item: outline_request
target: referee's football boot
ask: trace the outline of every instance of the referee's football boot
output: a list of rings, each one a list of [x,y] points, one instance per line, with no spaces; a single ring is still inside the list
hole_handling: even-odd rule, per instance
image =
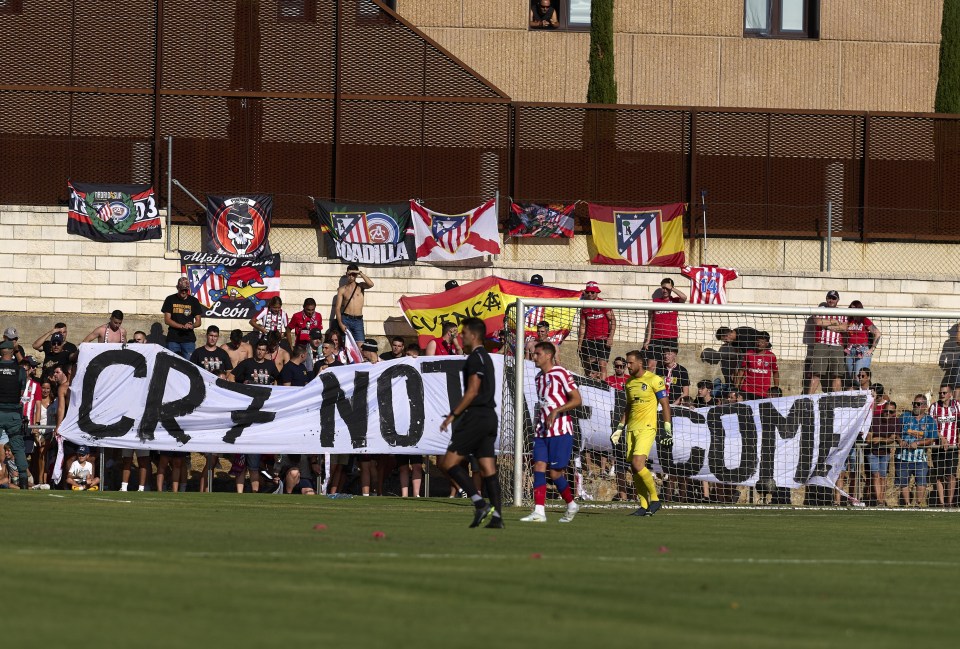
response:
[[[469,527],[474,528],[478,527],[492,515],[494,511],[493,506],[485,501],[479,501],[483,504],[476,507],[473,520]]]
[[[493,516],[484,528],[495,529],[501,529],[505,528],[505,526],[502,517],[498,516]]]

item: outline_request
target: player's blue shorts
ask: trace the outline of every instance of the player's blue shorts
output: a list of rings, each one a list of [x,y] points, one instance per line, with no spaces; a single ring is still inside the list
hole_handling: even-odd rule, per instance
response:
[[[573,448],[573,435],[562,435],[554,437],[535,437],[533,445],[533,458],[534,462],[546,462],[549,469],[559,470],[568,466]]]

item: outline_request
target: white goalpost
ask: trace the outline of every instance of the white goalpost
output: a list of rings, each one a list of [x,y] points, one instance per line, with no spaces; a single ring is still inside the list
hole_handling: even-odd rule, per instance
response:
[[[585,403],[577,418],[576,454],[583,459],[581,496],[604,501],[630,492],[620,474],[624,465],[607,438],[613,423],[625,409],[625,399],[605,380],[614,375],[614,359],[644,346],[651,312],[676,312],[678,354],[664,359],[660,345],[658,372],[671,375],[670,401],[674,410],[674,443],[667,448],[658,440],[651,455],[660,484],[675,501],[798,504],[868,503],[883,506],[903,505],[904,492],[894,473],[901,454],[895,442],[878,443],[879,434],[869,438],[875,409],[886,401],[896,401],[898,412],[913,414],[914,395],[925,395],[921,418],[938,399],[938,388],[946,381],[960,390],[960,311],[910,309],[799,307],[763,305],[711,305],[595,300],[519,299],[509,306],[505,323],[517,341],[505,365],[500,467],[504,492],[517,505],[530,500],[530,444],[536,408],[533,380],[537,370],[525,356],[525,343],[539,320],[562,321],[570,332],[558,346],[560,363],[576,375]],[[605,368],[579,353],[580,313],[583,308],[611,310],[616,324]],[[742,362],[762,352],[757,337],[768,338],[778,366],[777,385],[783,393],[758,394]],[[913,498],[935,497],[946,477],[937,473],[935,462],[946,445],[939,439],[921,454],[930,471],[926,477],[910,476],[906,504]],[[851,322],[850,332],[839,331],[842,376],[836,376],[834,351],[828,364],[818,340],[818,322]],[[869,351],[847,344],[866,330]],[[708,382],[710,403],[690,403]],[[717,339],[725,328],[739,334],[740,342]],[[879,466],[887,466],[886,473],[878,478]],[[888,458],[878,465],[871,456]],[[882,395],[870,390],[879,383]]]

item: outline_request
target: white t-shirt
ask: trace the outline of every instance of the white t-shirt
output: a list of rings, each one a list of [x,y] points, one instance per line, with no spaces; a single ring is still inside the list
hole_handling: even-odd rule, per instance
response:
[[[69,473],[77,483],[84,484],[86,483],[87,478],[93,474],[93,467],[92,463],[88,461],[82,463],[76,460],[70,465]]]

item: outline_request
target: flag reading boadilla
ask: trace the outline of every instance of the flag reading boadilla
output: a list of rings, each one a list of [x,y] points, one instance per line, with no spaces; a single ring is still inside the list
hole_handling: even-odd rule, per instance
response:
[[[328,253],[345,261],[371,266],[394,264],[412,264],[416,258],[412,233],[410,229],[410,203],[369,205],[332,203],[328,201],[314,200],[322,229],[327,235]]]

